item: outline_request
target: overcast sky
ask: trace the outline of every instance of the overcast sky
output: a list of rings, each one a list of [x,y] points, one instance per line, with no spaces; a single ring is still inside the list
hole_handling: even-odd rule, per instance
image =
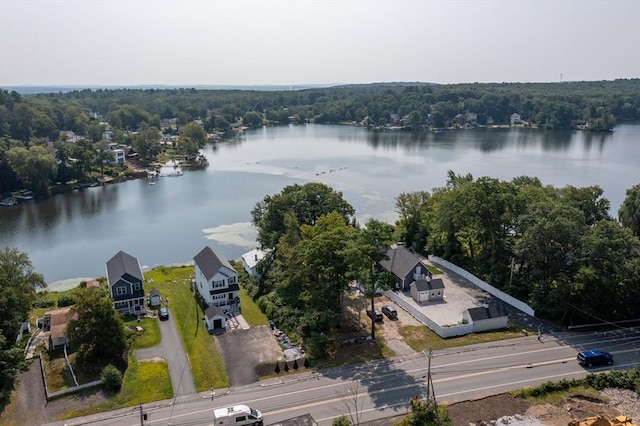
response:
[[[218,0],[186,1],[83,0],[63,1],[0,0],[0,86],[21,85],[132,85],[149,84],[190,85],[284,85],[415,81],[441,83],[487,82],[549,82],[563,80],[611,80],[617,78],[640,78],[640,0],[606,0],[598,1],[557,0],[383,1],[267,1]]]

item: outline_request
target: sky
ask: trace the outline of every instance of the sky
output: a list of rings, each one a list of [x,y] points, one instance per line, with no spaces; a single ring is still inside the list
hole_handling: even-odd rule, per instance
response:
[[[234,0],[183,1],[133,0],[0,0],[0,87],[20,85],[38,86],[201,85],[282,85],[393,82],[469,83],[476,82],[545,82],[611,80],[618,78],[640,78],[640,0],[518,0],[420,1],[386,0],[262,1]]]

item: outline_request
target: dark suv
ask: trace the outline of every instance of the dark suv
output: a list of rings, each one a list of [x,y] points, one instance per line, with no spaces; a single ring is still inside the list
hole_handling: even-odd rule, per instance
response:
[[[366,311],[367,315],[375,321],[378,322],[382,322],[383,320],[383,316],[381,312],[377,309],[375,309],[375,311],[370,310],[372,309],[367,309]]]
[[[578,353],[577,358],[578,362],[582,365],[587,367],[591,367],[597,365],[611,365],[613,362],[613,357],[610,353],[598,350],[591,350]]]
[[[382,313],[386,315],[389,319],[397,319],[397,311],[394,307],[389,305],[386,305],[382,307]]]

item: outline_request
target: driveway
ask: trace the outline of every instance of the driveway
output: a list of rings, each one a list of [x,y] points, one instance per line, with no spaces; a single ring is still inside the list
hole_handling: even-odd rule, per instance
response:
[[[183,348],[182,342],[171,309],[169,309],[169,319],[165,321],[159,321],[161,336],[161,343],[151,348],[141,349],[135,351],[135,355],[137,360],[151,359],[160,357],[167,361],[168,366],[174,393],[174,397],[191,395],[196,394],[196,390],[187,356]]]
[[[264,325],[247,329],[228,330],[225,334],[216,336],[218,347],[222,355],[229,378],[230,387],[244,386],[259,381],[254,367],[261,364],[273,362],[283,358],[283,352],[276,340],[272,335],[268,326]]]

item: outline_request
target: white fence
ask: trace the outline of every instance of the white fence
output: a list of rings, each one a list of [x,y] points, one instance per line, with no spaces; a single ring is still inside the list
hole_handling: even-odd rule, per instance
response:
[[[529,315],[534,316],[535,312],[529,305],[501,291],[460,267],[436,256],[429,255],[428,258],[433,263],[443,267],[461,276],[488,293],[521,311]]]
[[[392,300],[400,307],[430,329],[443,338],[465,335],[473,332],[473,324],[466,324],[444,327],[438,324],[429,318],[401,297],[394,292],[389,290],[384,292],[385,296]]]

